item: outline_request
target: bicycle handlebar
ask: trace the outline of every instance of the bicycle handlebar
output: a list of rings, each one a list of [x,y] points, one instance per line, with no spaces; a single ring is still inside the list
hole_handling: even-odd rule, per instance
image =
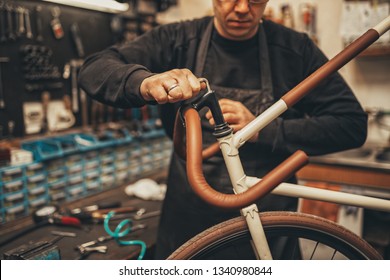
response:
[[[175,153],[182,159],[185,160],[187,159],[186,154],[186,146],[184,142],[184,138],[185,134],[184,126],[181,122],[181,119],[179,111],[176,116],[173,135],[173,144]],[[202,159],[206,159],[211,157],[220,151],[218,142],[216,142],[208,147],[202,151]]]
[[[187,173],[190,184],[197,195],[210,204],[223,209],[236,209],[245,207],[253,203],[271,191],[281,183],[293,175],[297,171],[307,163],[308,159],[307,155],[303,151],[298,151],[270,172],[259,182],[245,192],[238,194],[224,194],[217,191],[210,186],[206,181],[203,175],[202,168],[202,134],[200,121],[198,113],[195,109],[189,108],[184,112],[184,116],[187,128],[186,132],[187,142]]]

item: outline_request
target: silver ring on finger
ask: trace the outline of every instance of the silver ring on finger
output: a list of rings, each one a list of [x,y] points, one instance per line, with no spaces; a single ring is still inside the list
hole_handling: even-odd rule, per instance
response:
[[[176,84],[171,85],[168,89],[167,91],[169,95],[169,92],[178,87],[179,87],[179,84],[176,83]]]

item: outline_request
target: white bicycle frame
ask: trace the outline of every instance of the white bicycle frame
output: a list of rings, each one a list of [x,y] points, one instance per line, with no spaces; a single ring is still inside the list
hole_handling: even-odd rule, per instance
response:
[[[280,99],[255,119],[235,134],[231,134],[218,140],[235,193],[240,193],[244,192],[260,180],[259,178],[246,176],[239,155],[239,148],[257,133],[288,109],[288,106],[284,100]],[[283,183],[272,191],[274,194],[325,201],[383,211],[390,211],[390,200],[376,198],[353,194],[334,191],[293,184]],[[255,203],[249,206],[241,209],[241,213],[246,219],[255,250],[259,259],[270,260],[272,257],[259,215],[256,215],[259,211]],[[380,36],[390,29],[390,16],[373,28],[378,32]]]

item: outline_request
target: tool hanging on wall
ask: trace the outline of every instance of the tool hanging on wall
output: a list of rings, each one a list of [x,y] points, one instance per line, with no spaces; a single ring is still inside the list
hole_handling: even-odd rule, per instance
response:
[[[58,40],[63,38],[64,36],[64,32],[59,16],[60,18],[61,11],[59,7],[58,6],[51,8],[51,11],[53,18],[50,23],[54,36]]]
[[[7,41],[6,32],[6,27],[5,10],[5,6],[3,2],[1,2],[0,5],[0,42],[3,43]]]
[[[32,28],[31,26],[30,11],[28,9],[24,9],[25,22],[26,28],[26,38],[31,39],[33,38]]]
[[[42,13],[42,8],[39,4],[35,9],[36,23],[36,31],[37,35],[36,36],[36,40],[39,42],[43,41],[43,30]]]
[[[75,45],[77,53],[77,55],[81,58],[85,56],[84,47],[81,37],[81,36],[78,24],[77,23],[73,23],[70,27],[70,29],[73,41]]]
[[[73,59],[64,66],[63,78],[66,79],[71,78],[71,88],[72,104],[71,108],[74,113],[78,113],[81,109],[82,125],[84,128],[88,126],[89,122],[88,117],[88,103],[87,94],[83,90],[78,87],[78,72],[84,61],[81,59]],[[96,108],[95,108],[93,103],[92,110],[92,119],[97,116]],[[96,121],[95,119],[91,121]]]
[[[79,112],[79,92],[77,76],[78,78],[78,72],[80,68],[83,63],[83,60],[79,59],[72,59],[69,63],[70,70],[64,70],[66,71],[70,71],[71,85],[72,105],[72,110],[75,114]],[[69,75],[65,73],[64,71],[64,75]]]
[[[7,57],[0,57],[0,109],[4,109],[5,108],[4,91],[3,83],[2,70],[2,64],[5,63],[9,62],[10,59]]]
[[[26,32],[25,23],[24,11],[25,9],[23,7],[19,6],[16,8],[17,20],[17,36],[19,37],[23,36]]]
[[[43,110],[43,115],[41,127],[41,133],[46,133],[49,131],[48,122],[48,109],[50,101],[50,94],[48,91],[44,91],[41,96],[41,101]]]
[[[13,18],[14,8],[10,5],[7,3],[5,4],[6,16],[7,24],[6,28],[9,29],[6,31],[8,39],[11,41],[12,41],[16,40],[16,36],[14,27],[14,23]]]
[[[29,39],[33,39],[30,17],[30,13],[28,9],[15,3],[17,1],[0,1],[0,42],[15,41],[20,38],[24,37]]]
[[[82,126],[83,128],[87,128],[88,124],[88,108],[87,95],[85,91],[81,89],[80,90],[80,101],[81,105],[82,121]]]
[[[71,85],[72,103],[72,111],[75,113],[79,112],[79,104],[78,100],[79,98],[78,94],[77,77],[77,66],[76,64],[71,62]]]

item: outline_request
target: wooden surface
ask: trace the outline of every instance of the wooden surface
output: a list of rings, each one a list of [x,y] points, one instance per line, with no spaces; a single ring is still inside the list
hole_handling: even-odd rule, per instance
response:
[[[366,170],[362,168],[344,167],[335,166],[329,165],[313,164],[309,164],[309,165],[300,170],[297,174],[298,178],[304,180],[309,180],[333,183],[338,183],[358,186],[369,187],[373,187],[384,188],[390,191],[390,172],[379,171],[371,170]]]

